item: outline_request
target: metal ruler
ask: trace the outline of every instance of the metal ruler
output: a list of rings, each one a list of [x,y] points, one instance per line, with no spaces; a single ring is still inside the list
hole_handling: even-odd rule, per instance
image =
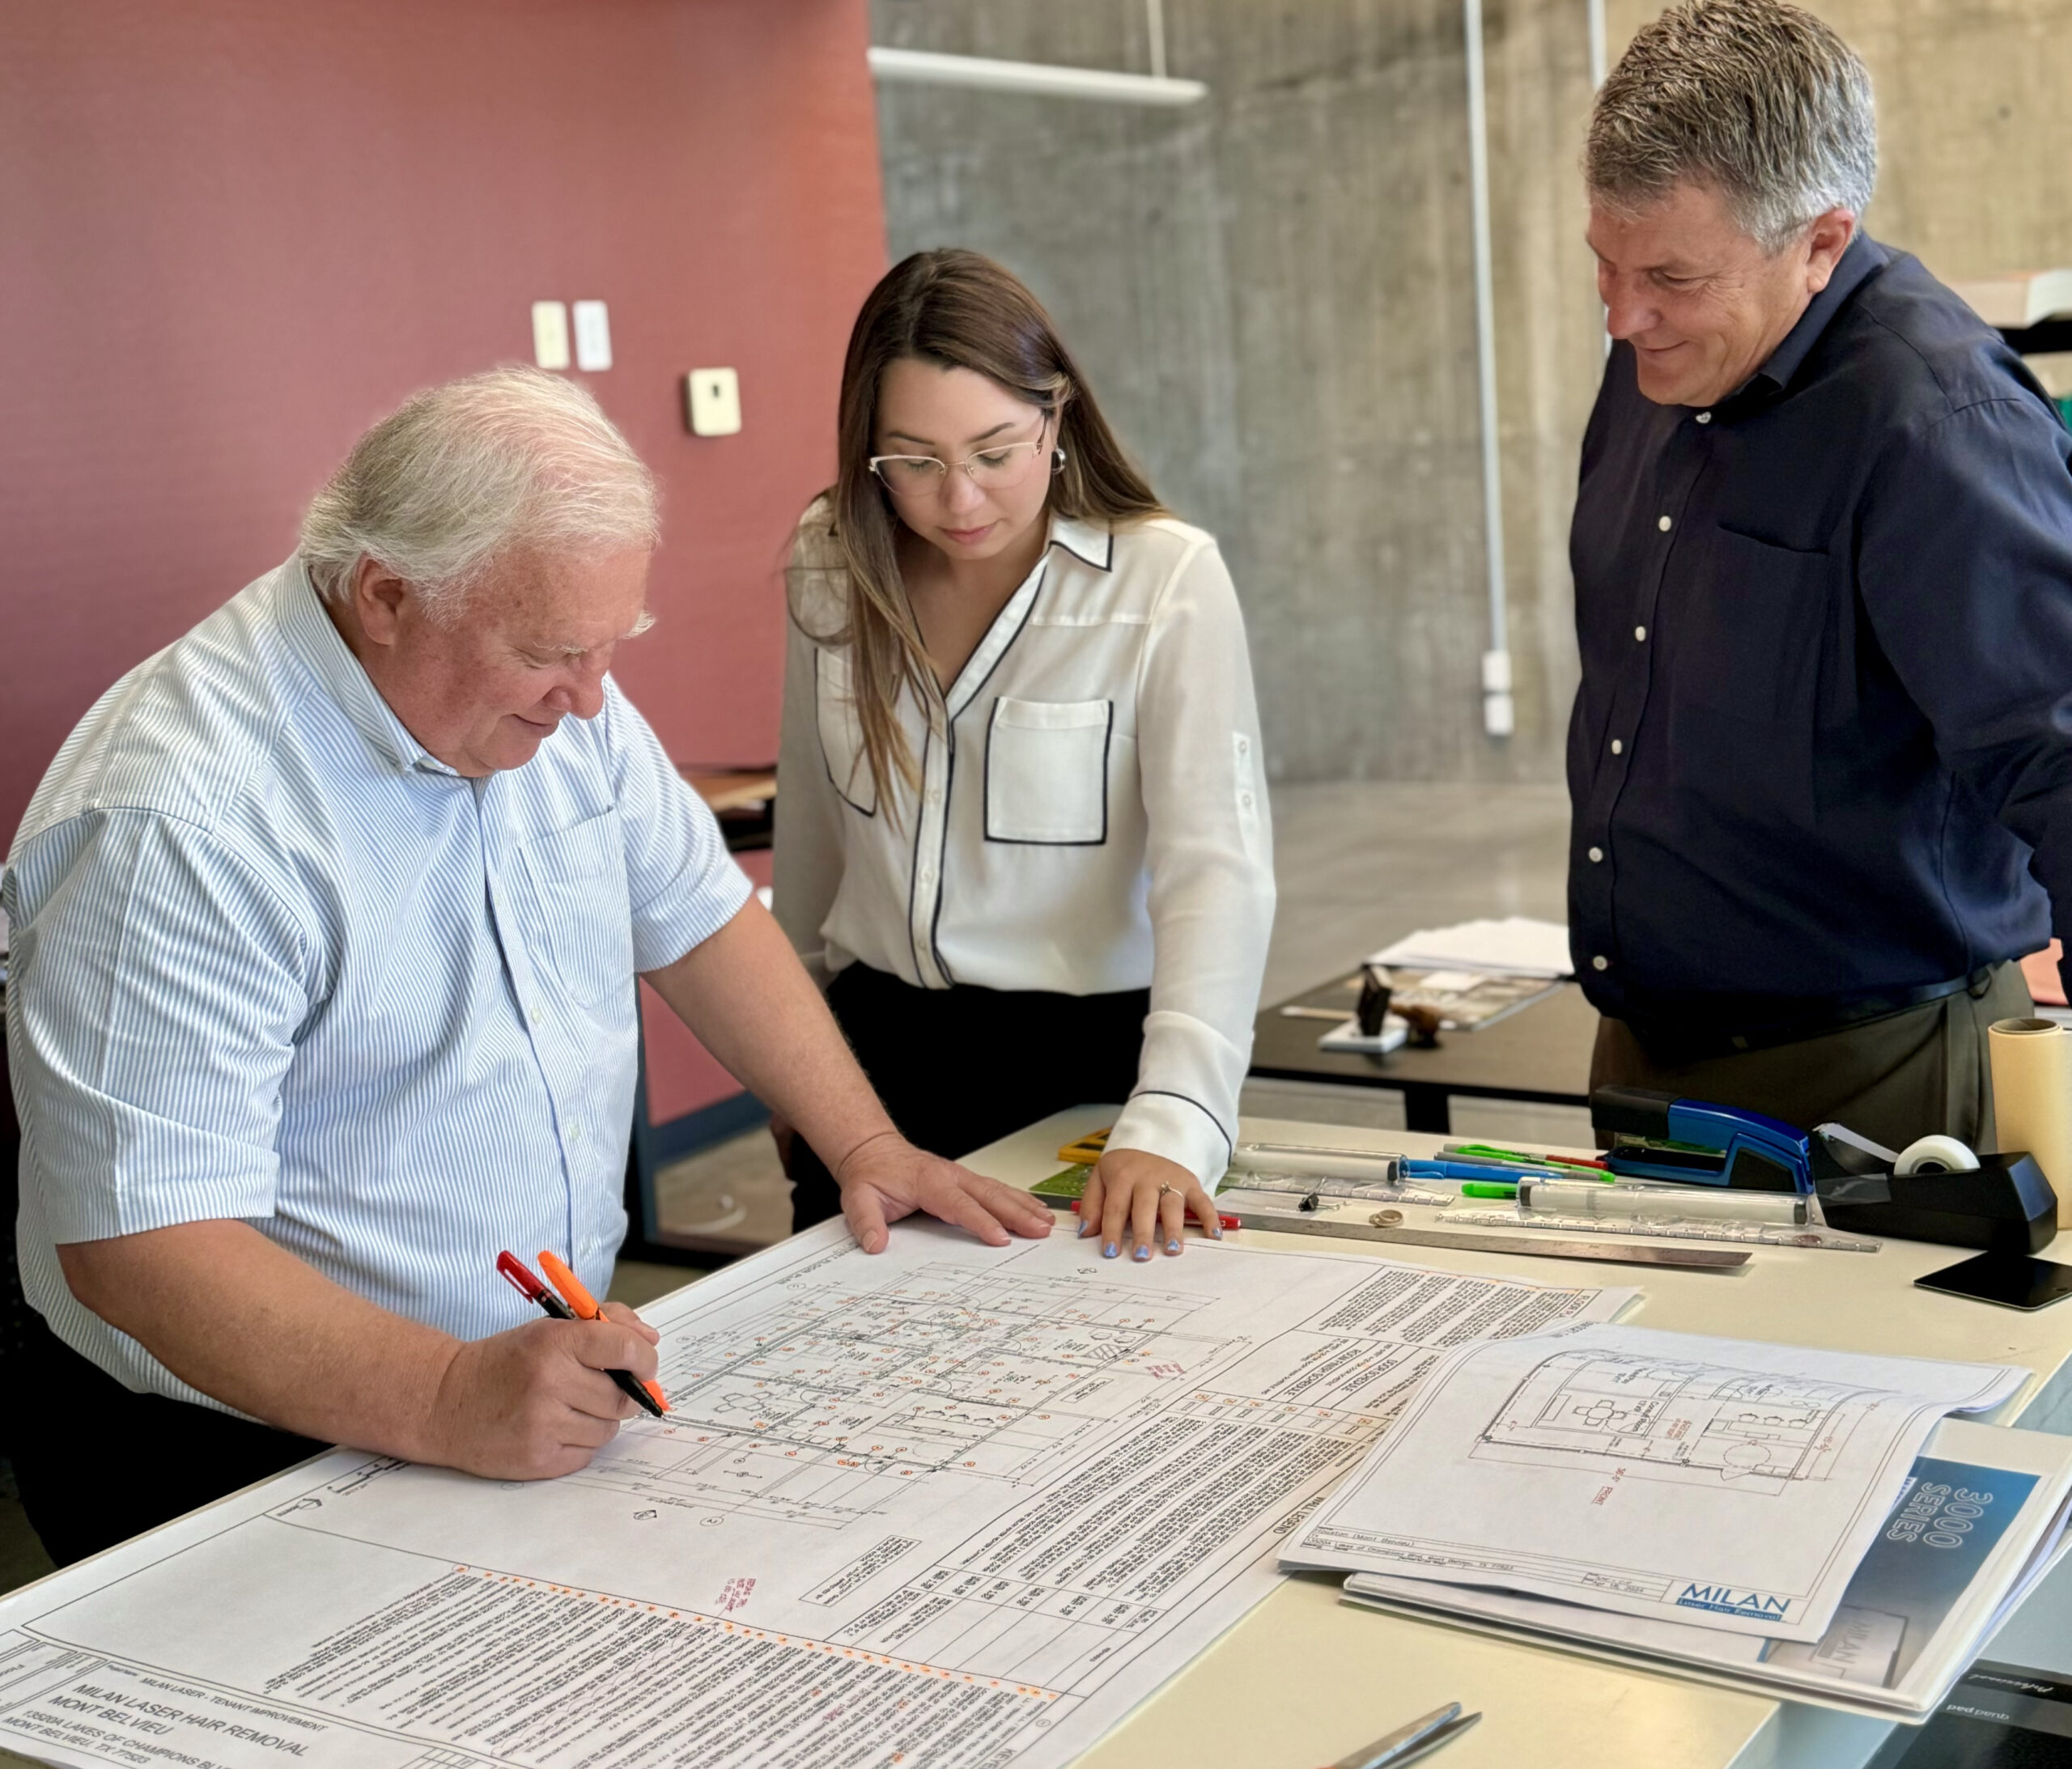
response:
[[[1378,1220],[1399,1212],[1380,1211],[1365,1216],[1346,1211],[1298,1212],[1250,1207],[1229,1189],[1221,1195],[1218,1202],[1238,1216],[1241,1227],[1275,1232],[1513,1255],[1695,1269],[1734,1269],[1747,1264],[1751,1254],[1745,1249],[1643,1244],[1634,1241],[1590,1240],[1535,1233],[1529,1239],[1522,1236],[1408,1227]]]

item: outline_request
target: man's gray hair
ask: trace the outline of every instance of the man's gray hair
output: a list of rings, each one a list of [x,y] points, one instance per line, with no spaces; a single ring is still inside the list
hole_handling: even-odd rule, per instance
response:
[[[1769,254],[1782,250],[1813,218],[1832,208],[1847,208],[1861,218],[1874,191],[1878,159],[1872,83],[1861,59],[1830,27],[1809,12],[1778,0],[1692,0],[1669,9],[1637,33],[1597,96],[1583,160],[1591,197],[1628,214],[1653,206],[1682,181],[1717,188],[1737,223]]]
[[[344,600],[361,560],[372,558],[415,588],[436,615],[452,618],[473,583],[493,562],[519,554],[559,558],[655,545],[660,536],[658,491],[652,474],[587,391],[574,383],[530,367],[508,365],[419,392],[364,435],[306,511],[299,547],[316,588],[328,601]]]

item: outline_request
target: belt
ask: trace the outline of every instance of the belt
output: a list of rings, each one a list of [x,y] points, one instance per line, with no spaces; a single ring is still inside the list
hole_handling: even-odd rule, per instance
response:
[[[1999,965],[1983,966],[1964,977],[1836,1002],[1802,1003],[1779,1019],[1764,1020],[1736,1029],[1698,1029],[1687,1023],[1628,1017],[1625,1022],[1650,1057],[1667,1067],[1794,1044],[1900,1013],[1964,992],[1976,1000],[1988,993]]]

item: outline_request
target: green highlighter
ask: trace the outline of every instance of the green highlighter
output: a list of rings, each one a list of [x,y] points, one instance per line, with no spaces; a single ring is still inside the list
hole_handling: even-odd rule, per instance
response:
[[[1516,1185],[1469,1181],[1462,1183],[1460,1194],[1463,1198],[1509,1201],[1514,1201],[1517,1195]]]

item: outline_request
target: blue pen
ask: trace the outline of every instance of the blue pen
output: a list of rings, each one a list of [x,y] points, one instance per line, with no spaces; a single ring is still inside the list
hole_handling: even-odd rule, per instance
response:
[[[1403,1178],[1476,1180],[1514,1183],[1520,1178],[1551,1180],[1565,1177],[1550,1169],[1526,1168],[1518,1164],[1444,1160],[1421,1160],[1406,1158],[1400,1163]]]

